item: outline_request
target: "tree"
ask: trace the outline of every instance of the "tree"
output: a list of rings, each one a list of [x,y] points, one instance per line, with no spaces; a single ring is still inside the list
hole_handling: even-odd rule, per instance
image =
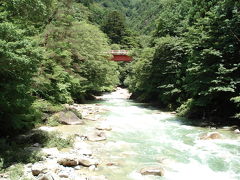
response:
[[[186,34],[186,38],[191,44],[192,52],[188,63],[186,79],[187,83],[185,87],[190,96],[193,97],[194,103],[192,107],[193,112],[197,112],[198,116],[205,117],[210,117],[214,120],[219,121],[219,117],[224,120],[232,118],[235,113],[239,112],[239,111],[235,104],[230,100],[239,95],[239,82],[237,72],[239,69],[239,41],[238,39],[240,32],[236,26],[239,25],[239,13],[240,3],[235,1],[230,0],[228,1],[212,1],[203,3],[202,1],[194,1],[195,5],[193,8],[194,15],[191,15],[191,26]]]
[[[240,29],[238,28],[240,24],[240,2],[232,0],[221,1],[213,0],[209,1],[193,0],[174,0],[170,1],[160,1],[162,11],[159,14],[159,23],[150,44],[151,47],[155,48],[154,56],[144,63],[149,65],[147,71],[139,71],[137,76],[130,74],[128,81],[129,86],[134,95],[136,95],[144,100],[157,100],[159,104],[175,109],[179,106],[178,110],[179,114],[187,116],[191,118],[208,120],[218,123],[231,123],[235,120],[239,119],[239,94],[240,90],[239,75],[240,62],[239,58],[240,40]],[[141,61],[132,64],[133,72],[138,68],[135,64],[141,64]],[[142,78],[143,74],[147,74],[149,78]],[[139,87],[143,87],[140,92]],[[137,81],[137,77],[141,78]]]
[[[152,90],[151,89],[149,81],[151,78],[150,71],[151,73],[151,62],[153,58],[155,50],[154,48],[146,48],[142,49],[135,49],[132,54],[133,57],[134,55],[134,61],[131,62],[130,67],[130,71],[125,81],[125,85],[127,85],[130,91],[133,92],[133,97],[137,98],[140,101],[147,101],[150,99],[149,95],[152,95],[148,92]]]
[[[92,93],[112,90],[118,82],[118,74],[116,68],[116,63],[109,61],[110,57],[107,53],[111,50],[106,36],[96,25],[91,25],[83,21],[81,22],[78,21],[80,16],[76,14],[73,1],[68,4],[64,4],[68,2],[63,2],[59,7],[54,21],[47,26],[42,36],[43,40],[42,45],[46,50],[46,56],[39,69],[37,78],[35,78],[35,95],[39,97],[55,103],[63,103],[82,102],[87,95]]]
[[[1,2],[0,16],[1,20],[0,27],[0,101],[0,136],[16,134],[23,130],[26,130],[32,126],[34,122],[33,111],[31,105],[34,99],[31,95],[32,86],[31,88],[32,79],[37,70],[38,63],[42,58],[42,51],[32,37],[33,33],[37,31],[36,27],[44,24],[43,20],[41,15],[46,15],[46,17],[50,14],[51,10],[52,1],[36,0],[26,5],[24,0],[18,1],[9,0]],[[29,27],[24,26],[28,23]],[[25,15],[22,18],[21,15]]]
[[[109,13],[105,20],[105,23],[103,25],[103,30],[108,36],[111,40],[111,42],[117,44],[121,44],[124,36],[126,35],[126,28],[125,19],[123,15],[117,11],[112,11],[114,12]]]

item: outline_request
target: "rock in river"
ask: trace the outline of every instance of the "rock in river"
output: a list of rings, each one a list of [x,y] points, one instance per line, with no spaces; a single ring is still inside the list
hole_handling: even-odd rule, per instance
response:
[[[84,166],[89,167],[93,165],[98,165],[99,163],[97,160],[86,157],[82,156],[84,157],[78,157],[78,161],[79,165],[83,165]]]
[[[106,163],[106,166],[119,166],[119,163],[115,162],[110,162]]]
[[[112,131],[110,130],[112,130],[111,126],[107,124],[101,124],[95,128],[98,130]]]
[[[211,133],[207,133],[201,136],[200,139],[203,140],[220,139],[222,138],[222,135],[220,133],[216,132],[209,132]]]
[[[141,168],[140,173],[143,175],[148,175],[163,176],[164,174],[164,169],[161,167],[147,167],[142,169]]]
[[[92,133],[88,135],[87,134],[87,139],[90,141],[94,142],[98,141],[102,141],[106,140],[106,136],[104,132],[98,131]]]
[[[66,112],[59,112],[55,114],[50,118],[52,118],[56,119],[59,123],[69,125],[80,125],[84,123],[82,119],[78,118],[72,111],[68,111]]]

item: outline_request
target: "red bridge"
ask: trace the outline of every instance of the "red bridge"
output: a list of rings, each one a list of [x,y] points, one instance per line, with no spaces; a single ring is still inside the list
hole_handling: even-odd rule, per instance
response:
[[[112,60],[115,61],[124,61],[128,62],[132,61],[133,58],[132,57],[128,55],[128,50],[112,50],[111,53],[113,56]]]

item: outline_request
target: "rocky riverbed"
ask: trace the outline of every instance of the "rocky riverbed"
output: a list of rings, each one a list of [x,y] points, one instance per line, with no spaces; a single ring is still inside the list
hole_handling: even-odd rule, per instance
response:
[[[90,104],[65,104],[65,110],[51,115],[51,118],[58,121],[60,125],[55,127],[49,126],[43,126],[35,129],[27,135],[23,135],[19,138],[26,138],[34,135],[35,132],[43,131],[44,132],[61,132],[62,138],[66,138],[69,136],[73,137],[74,142],[72,148],[65,149],[60,151],[58,148],[46,148],[42,147],[42,144],[37,143],[33,143],[30,147],[26,147],[26,151],[41,153],[43,160],[35,163],[24,164],[24,174],[21,179],[51,180],[106,180],[106,177],[94,172],[98,170],[99,166],[117,166],[117,163],[113,162],[104,162],[100,159],[97,158],[96,153],[101,150],[98,148],[104,148],[104,142],[107,138],[107,133],[112,130],[111,126],[108,123],[102,116],[102,114],[107,113],[109,110],[96,103],[92,103]],[[120,89],[114,93],[122,98],[129,98],[130,94],[126,90]],[[10,176],[9,172],[4,174],[0,174],[0,179],[8,180]],[[99,97],[95,99],[101,100],[103,96]]]
[[[41,152],[45,155],[45,160],[34,164],[29,164],[25,165],[24,176],[30,179],[45,180],[56,180],[60,179],[79,180],[106,180],[106,176],[95,175],[94,171],[98,171],[98,167],[102,165],[102,162],[95,156],[92,143],[102,142],[106,140],[106,132],[111,130],[111,127],[107,124],[105,119],[101,117],[101,113],[107,112],[108,110],[103,108],[97,104],[75,104],[71,105],[65,105],[69,111],[65,112],[61,112],[54,115],[55,116],[59,116],[60,122],[65,125],[61,125],[56,127],[50,127],[44,126],[37,129],[50,132],[53,131],[57,131],[61,133],[63,138],[69,136],[69,135],[74,137],[74,143],[72,148],[66,149],[64,151],[60,151],[56,148],[41,148],[41,144],[36,144],[36,150]],[[75,116],[70,110],[76,111],[82,114],[82,119]]]

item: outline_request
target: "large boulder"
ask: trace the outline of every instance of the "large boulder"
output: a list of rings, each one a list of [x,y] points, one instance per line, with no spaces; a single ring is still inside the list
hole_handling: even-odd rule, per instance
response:
[[[77,116],[74,112],[70,111],[62,112],[64,111],[60,112],[59,112],[55,114],[50,118],[52,118],[56,119],[59,123],[67,125],[80,125],[84,124],[84,121],[78,117]]]
[[[78,164],[78,158],[75,156],[71,154],[65,154],[60,158],[59,158],[57,162],[58,162],[58,164],[68,167],[70,167],[77,166]]]
[[[160,176],[164,176],[164,169],[161,167],[147,167],[142,169],[141,168],[140,173],[143,175],[151,175]]]
[[[222,137],[222,135],[220,133],[216,132],[212,132],[204,134],[199,138],[202,140],[208,140],[221,139]]]

